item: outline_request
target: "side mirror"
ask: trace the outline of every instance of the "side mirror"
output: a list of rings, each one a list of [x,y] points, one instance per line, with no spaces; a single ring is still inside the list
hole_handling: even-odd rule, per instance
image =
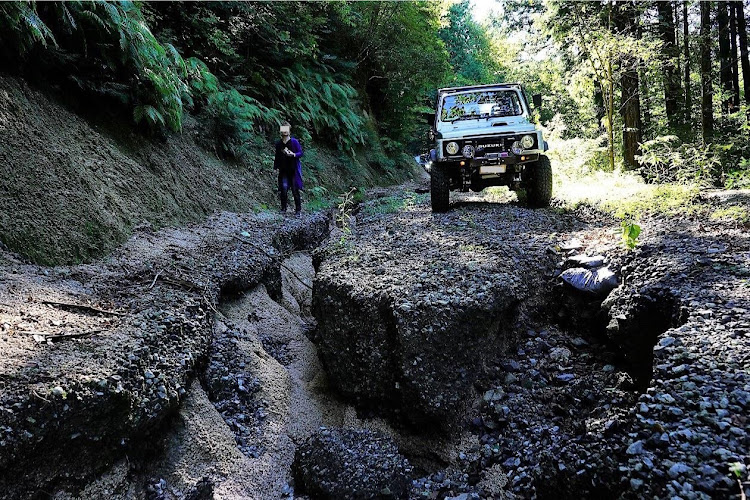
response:
[[[533,94],[532,97],[533,104],[535,108],[540,108],[542,105],[542,95],[540,94]]]
[[[429,112],[431,113],[422,113],[424,120],[425,118],[426,123],[432,127],[434,127],[435,117],[435,113],[433,112]]]

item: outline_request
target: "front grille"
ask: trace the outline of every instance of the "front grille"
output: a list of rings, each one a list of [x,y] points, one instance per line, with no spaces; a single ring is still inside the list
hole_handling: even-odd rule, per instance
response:
[[[459,145],[459,152],[454,155],[449,155],[445,149],[447,143],[453,141],[446,141],[444,145],[445,156],[458,157],[462,156],[461,151],[466,144],[472,144],[475,148],[475,157],[481,158],[491,154],[507,153],[510,154],[513,142],[521,140],[523,135],[511,135],[509,136],[493,137],[462,140],[455,140]],[[535,139],[532,149],[537,147],[536,141],[536,136],[532,134]]]
[[[514,136],[504,136],[506,137],[483,138],[475,141],[477,152],[476,156],[482,156],[493,153],[509,152],[512,144],[517,138]]]

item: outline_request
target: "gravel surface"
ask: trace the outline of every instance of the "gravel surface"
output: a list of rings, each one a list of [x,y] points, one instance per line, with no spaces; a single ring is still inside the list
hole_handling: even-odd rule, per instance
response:
[[[750,239],[746,229],[692,220],[668,220],[650,219],[643,224],[649,229],[640,248],[625,259],[623,273],[626,277],[626,289],[635,294],[648,293],[652,290],[666,290],[681,303],[684,324],[666,331],[656,339],[653,351],[653,379],[629,413],[628,424],[616,438],[620,439],[617,449],[622,469],[621,481],[627,486],[626,496],[636,498],[654,494],[662,496],[689,498],[730,497],[739,493],[738,478],[728,470],[733,462],[748,494],[750,489],[747,467],[750,462]],[[617,315],[620,301],[615,301],[610,316]]]
[[[297,448],[293,470],[298,489],[316,498],[355,499],[376,498],[380,499],[405,498],[410,485],[412,468],[409,463],[399,452],[394,442],[388,438],[371,431],[344,429],[331,429],[323,428]]]
[[[486,197],[474,196],[455,204],[449,214],[431,214],[426,199],[404,192],[391,192],[361,208],[351,235],[332,242],[320,253],[313,308],[321,323],[316,339],[324,362],[341,392],[370,411],[393,415],[392,409],[436,417],[434,402],[463,398],[451,406],[479,441],[447,467],[415,480],[411,497],[495,498],[483,480],[489,470],[501,471],[512,491],[523,497],[705,498],[738,495],[741,483],[748,490],[750,315],[750,242],[744,228],[716,222],[683,219],[649,218],[640,222],[644,229],[636,251],[621,249],[618,223],[584,208],[569,213],[550,210],[531,211],[512,204],[486,204]],[[582,293],[564,284],[559,276],[570,265],[599,260],[609,267],[621,285],[605,298]],[[491,307],[473,308],[484,291],[483,285],[519,303],[505,349],[496,350],[496,336],[487,319],[497,312]],[[382,379],[382,367],[372,361],[373,355],[398,373],[391,389],[351,381]],[[372,345],[359,339],[374,330],[391,344]],[[450,338],[450,347],[431,341],[434,331],[449,335],[457,330],[462,334]],[[427,377],[419,378],[408,366],[427,365]],[[466,324],[485,352],[466,339]],[[336,315],[353,328],[340,328],[332,315]],[[574,255],[600,258],[565,262]],[[457,374],[455,379],[436,376],[441,371]],[[422,334],[412,343],[412,330]],[[410,382],[421,391],[408,391]],[[468,381],[460,370],[472,372]]]
[[[533,297],[554,269],[555,258],[547,250],[557,233],[574,231],[585,227],[573,217],[562,217],[550,211],[532,211],[513,205],[478,204],[462,207],[445,214],[431,214],[425,196],[414,196],[395,210],[389,198],[364,206],[352,235],[331,241],[316,258],[320,261],[313,297],[313,312],[319,324],[315,339],[333,384],[345,395],[376,412],[387,411],[413,424],[428,422],[450,427],[464,412],[485,364],[513,345],[527,312],[536,313]]]
[[[0,256],[0,498],[26,497],[45,487],[57,491],[56,498],[128,497],[169,499],[222,497],[293,498],[431,498],[467,500],[485,498],[739,498],[740,487],[750,493],[750,424],[750,240],[744,227],[689,219],[646,218],[637,249],[629,252],[621,247],[619,223],[586,208],[530,210],[491,194],[459,196],[450,213],[432,215],[428,196],[414,194],[413,186],[374,192],[314,255],[315,278],[308,257],[291,251],[314,246],[331,230],[326,216],[282,220],[278,216],[221,214],[200,227],[154,233],[144,226],[111,258],[91,265],[49,268],[28,265],[4,250]],[[582,292],[564,282],[564,270],[587,266],[617,288],[607,295]],[[143,456],[145,446],[157,443],[162,451],[155,457]]]

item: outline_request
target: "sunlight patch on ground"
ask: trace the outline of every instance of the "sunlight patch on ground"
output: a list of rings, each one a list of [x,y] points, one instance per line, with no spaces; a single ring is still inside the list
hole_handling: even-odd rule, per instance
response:
[[[572,208],[583,203],[595,206],[619,218],[636,218],[647,213],[660,213],[672,215],[695,213],[703,208],[698,200],[699,190],[695,184],[647,184],[637,173],[618,170],[610,171],[600,170],[604,153],[595,140],[573,139],[555,141],[555,149],[548,153],[552,161],[555,180],[553,196]]]

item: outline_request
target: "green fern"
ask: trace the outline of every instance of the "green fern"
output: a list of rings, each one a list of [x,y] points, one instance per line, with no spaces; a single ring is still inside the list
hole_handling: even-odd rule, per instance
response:
[[[101,74],[70,74],[83,90],[116,97],[131,107],[134,121],[155,128],[168,128],[175,131],[181,130],[184,112],[199,103],[209,114],[217,139],[218,148],[222,153],[236,156],[241,155],[251,137],[272,124],[278,124],[283,116],[295,122],[295,129],[300,138],[308,140],[313,136],[328,138],[341,149],[348,151],[365,142],[363,114],[357,101],[357,91],[322,65],[312,66],[301,64],[252,76],[249,83],[259,89],[256,93],[274,103],[272,107],[262,105],[259,101],[232,88],[225,88],[202,60],[195,58],[184,59],[175,46],[158,41],[144,19],[140,2],[93,0],[40,5],[34,2],[0,3],[0,30],[13,34],[19,53],[25,53],[34,48],[46,48],[59,46],[52,29],[65,31],[66,37],[58,37],[65,44],[58,53],[75,61],[87,58],[89,67],[101,67]]]
[[[37,44],[41,44],[44,48],[48,47],[48,42],[57,47],[57,43],[50,28],[42,21],[37,12],[35,3],[19,2],[4,2],[0,4],[0,28],[4,32],[9,31],[14,33],[17,38],[20,52],[24,54]]]
[[[77,29],[77,24],[70,10],[67,8],[65,3],[60,2],[60,3],[55,4],[60,10],[62,19],[63,19],[65,24],[68,28],[69,32]]]
[[[245,154],[253,134],[260,125],[277,124],[280,120],[280,112],[262,105],[256,100],[240,93],[233,88],[209,94],[207,104],[208,112],[213,124],[213,133],[217,138],[219,149],[222,153],[234,157],[240,157]]]
[[[355,100],[358,92],[348,84],[336,82],[333,77],[323,70],[316,70],[297,64],[280,72],[272,88],[277,92],[278,98],[281,102],[280,106],[285,115],[297,120],[303,127],[311,129],[317,136],[335,138],[336,145],[342,150],[348,151],[357,145],[364,144],[365,138],[363,130],[364,119],[357,111],[359,107]],[[284,102],[286,94],[295,97],[290,101]]]
[[[110,33],[110,27],[98,14],[93,11],[89,10],[81,10],[77,13],[81,18],[85,19],[95,25],[99,28],[106,33]]]
[[[152,125],[159,125],[164,126],[165,122],[164,118],[158,110],[152,106],[148,105],[139,105],[134,108],[134,113],[133,113],[135,122],[139,123],[145,119]]]

